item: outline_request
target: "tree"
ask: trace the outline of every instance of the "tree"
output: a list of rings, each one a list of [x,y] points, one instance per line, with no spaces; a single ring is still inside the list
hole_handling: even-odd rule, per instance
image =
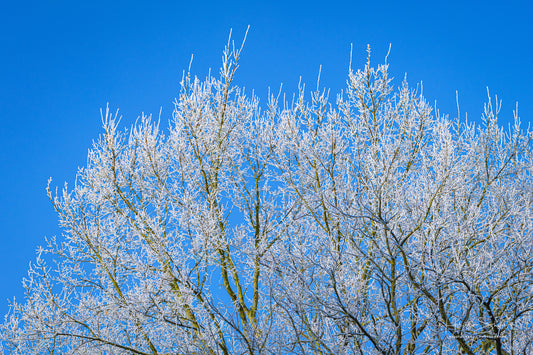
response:
[[[521,130],[517,111],[507,131],[497,124],[500,103],[488,99],[480,126],[433,113],[425,98],[404,81],[397,90],[393,88],[386,63],[373,69],[369,59],[363,70],[349,71],[346,94],[340,93],[333,102],[319,84],[307,102],[303,85],[291,104],[270,95],[266,109],[261,110],[257,99],[232,84],[242,48],[227,43],[219,78],[209,77],[203,81],[185,74],[169,128],[162,133],[157,123],[145,115],[128,131],[119,130],[118,113],[102,112],[104,133],[89,152],[87,166],[79,171],[74,188],[48,194],[59,216],[63,237],[47,239],[25,281],[26,301],[13,304],[0,333],[4,352],[16,354],[270,354],[274,353],[317,354],[526,354],[533,351],[533,189],[532,133]]]

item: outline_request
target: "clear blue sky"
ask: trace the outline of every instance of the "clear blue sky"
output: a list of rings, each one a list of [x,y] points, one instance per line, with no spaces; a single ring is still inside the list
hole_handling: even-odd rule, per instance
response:
[[[455,91],[459,91],[462,114],[468,112],[469,121],[479,120],[488,87],[503,100],[502,120],[510,120],[517,100],[524,125],[533,122],[533,5],[528,1],[379,1],[311,1],[176,2],[96,1],[1,1],[0,13],[0,314],[7,313],[7,298],[23,296],[21,281],[35,255],[36,246],[44,243],[44,237],[60,234],[55,213],[45,194],[47,179],[53,177],[53,186],[62,186],[63,182],[73,182],[77,168],[84,165],[91,142],[101,133],[99,110],[109,102],[112,109],[121,108],[123,126],[129,126],[142,112],[158,114],[161,106],[163,123],[171,117],[172,101],[178,94],[178,82],[194,53],[193,72],[203,79],[210,68],[218,71],[222,51],[231,27],[237,42],[241,39],[247,26],[251,26],[238,74],[238,82],[264,98],[269,86],[278,90],[281,81],[289,94],[297,87],[299,77],[313,87],[322,64],[322,83],[336,91],[344,88],[349,61],[350,43],[354,44],[353,67],[360,67],[365,61],[367,43],[373,47],[373,63],[380,63],[392,43],[389,59],[396,86],[406,73],[411,86],[423,80],[425,96],[443,112],[456,114]]]

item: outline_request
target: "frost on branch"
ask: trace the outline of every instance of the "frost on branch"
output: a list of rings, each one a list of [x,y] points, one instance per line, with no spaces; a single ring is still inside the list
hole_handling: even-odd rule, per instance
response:
[[[6,354],[277,354],[282,353],[371,354],[524,354],[533,352],[533,272],[533,197],[531,133],[522,131],[516,111],[513,125],[506,130],[497,124],[501,103],[488,100],[480,126],[434,114],[425,99],[404,81],[396,90],[388,73],[388,63],[373,68],[369,60],[363,69],[349,72],[346,92],[333,100],[318,88],[307,98],[303,86],[291,104],[272,96],[262,111],[256,97],[249,97],[232,83],[242,49],[227,44],[219,77],[201,80],[186,74],[168,129],[144,115],[128,132],[120,129],[117,114],[102,112],[104,131],[89,153],[87,166],[79,172],[75,186],[49,195],[64,233],[47,241],[25,279],[26,300],[14,304],[1,329],[1,346]]]

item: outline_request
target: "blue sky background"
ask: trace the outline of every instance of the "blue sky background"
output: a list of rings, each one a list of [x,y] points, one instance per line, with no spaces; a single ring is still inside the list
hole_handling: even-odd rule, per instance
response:
[[[73,181],[78,167],[85,166],[88,149],[101,132],[100,108],[109,103],[112,110],[120,107],[123,127],[129,127],[142,112],[158,114],[161,107],[164,126],[170,117],[182,74],[194,53],[193,72],[203,79],[211,68],[218,73],[222,50],[232,27],[235,41],[241,40],[247,26],[251,26],[236,81],[264,99],[269,86],[277,90],[282,81],[285,93],[292,94],[301,78],[314,88],[320,64],[322,68],[321,82],[335,93],[345,87],[351,42],[353,46],[353,68],[360,68],[366,60],[366,44],[372,45],[374,64],[381,63],[391,43],[390,68],[398,87],[406,73],[411,86],[423,80],[425,97],[444,113],[456,114],[455,91],[459,91],[461,114],[468,112],[469,120],[478,122],[487,96],[486,86],[503,101],[502,122],[508,122],[518,100],[521,119],[526,126],[533,121],[533,5],[528,1],[350,1],[191,2],[96,1],[1,1],[0,10],[0,315],[8,311],[8,298],[23,296],[21,281],[45,236],[60,235],[56,215],[45,193],[47,178],[52,177],[54,187]]]

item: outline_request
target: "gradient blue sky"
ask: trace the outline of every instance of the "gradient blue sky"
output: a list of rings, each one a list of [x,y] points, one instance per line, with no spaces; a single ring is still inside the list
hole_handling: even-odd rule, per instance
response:
[[[210,68],[218,72],[223,48],[231,27],[236,41],[241,40],[247,26],[251,26],[238,74],[238,83],[264,98],[269,86],[276,90],[283,81],[284,92],[291,94],[296,88],[300,77],[313,88],[321,64],[322,83],[336,91],[344,88],[349,61],[350,43],[354,44],[353,67],[361,67],[366,59],[366,44],[373,46],[373,63],[381,63],[391,43],[390,68],[398,87],[406,72],[411,86],[423,80],[425,96],[444,113],[456,115],[455,92],[459,91],[461,114],[468,112],[469,120],[478,122],[487,96],[486,87],[503,100],[502,122],[510,121],[517,100],[524,125],[533,122],[533,5],[528,1],[344,1],[186,2],[94,1],[1,1],[0,9],[0,314],[8,312],[7,299],[15,296],[20,300],[23,295],[21,284],[37,246],[44,243],[44,237],[60,234],[55,213],[44,191],[48,178],[53,177],[52,185],[61,187],[64,181],[72,183],[78,168],[86,163],[87,150],[101,132],[99,109],[109,103],[112,109],[121,108],[123,127],[129,127],[142,112],[158,114],[162,106],[162,123],[171,118],[173,98],[177,97],[180,77],[194,53],[193,72],[203,79]]]

